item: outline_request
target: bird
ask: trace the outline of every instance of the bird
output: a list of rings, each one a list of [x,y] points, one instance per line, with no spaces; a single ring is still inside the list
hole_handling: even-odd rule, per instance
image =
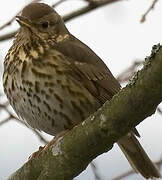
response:
[[[11,105],[20,119],[26,123],[32,128],[45,132],[48,134],[55,136],[61,132],[72,129],[72,128],[85,120],[89,116],[100,108],[106,101],[110,100],[114,95],[120,91],[121,87],[119,83],[99,56],[85,44],[71,34],[66,27],[62,18],[53,8],[46,4],[42,3],[31,3],[25,7],[17,18],[20,28],[15,37],[14,41],[5,58],[4,63],[3,84],[5,93]],[[142,147],[137,139],[136,135],[139,135],[136,129],[133,130],[119,140],[117,143],[125,155],[135,172],[139,173],[145,178],[159,178],[161,175]]]

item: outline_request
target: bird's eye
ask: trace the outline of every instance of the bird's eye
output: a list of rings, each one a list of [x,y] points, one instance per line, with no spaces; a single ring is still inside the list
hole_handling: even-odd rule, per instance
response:
[[[48,28],[49,27],[49,23],[50,22],[46,21],[41,24],[44,29]]]

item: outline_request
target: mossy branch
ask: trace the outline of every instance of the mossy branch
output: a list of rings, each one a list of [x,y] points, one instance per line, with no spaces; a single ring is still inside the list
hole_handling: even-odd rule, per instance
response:
[[[113,97],[111,101],[105,103],[102,108],[88,118],[81,124],[77,126],[60,138],[45,151],[28,163],[24,164],[22,167],[9,177],[9,180],[27,180],[31,179],[38,180],[71,180],[85,169],[92,160],[99,155],[110,150],[115,142],[146,118],[154,113],[158,104],[162,101],[162,47],[158,45],[153,47],[152,52],[150,57],[146,58],[143,69],[137,73],[133,80],[124,88],[119,93]]]

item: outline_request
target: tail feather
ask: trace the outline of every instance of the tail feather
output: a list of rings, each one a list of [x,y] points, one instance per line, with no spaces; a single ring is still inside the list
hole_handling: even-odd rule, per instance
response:
[[[147,155],[142,147],[135,136],[131,133],[129,135],[125,136],[118,141],[118,144],[121,149],[125,155],[133,169],[134,169],[136,173],[141,173],[141,175],[147,179],[150,178],[160,178],[161,176],[158,170]]]

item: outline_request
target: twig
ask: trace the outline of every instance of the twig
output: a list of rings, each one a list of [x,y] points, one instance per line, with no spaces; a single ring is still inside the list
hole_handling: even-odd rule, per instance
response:
[[[136,72],[138,67],[141,65],[142,65],[143,62],[138,60],[139,61],[135,60],[137,61],[133,61],[135,62],[123,72],[118,75],[117,80],[121,83],[127,82],[127,81],[131,79]]]
[[[11,119],[10,115],[9,117],[8,117],[0,122],[0,126],[2,126],[4,124],[8,123]]]
[[[130,170],[126,172],[110,180],[121,180],[121,179],[129,176],[135,173],[133,170]],[[156,162],[154,163],[158,166],[159,170],[161,165],[162,165],[162,158]]]
[[[100,0],[98,0],[84,0],[85,2],[92,3],[97,3],[95,2]]]
[[[66,22],[79,16],[87,13],[95,9],[111,3],[117,2],[120,0],[102,0],[100,1],[93,1],[96,3],[91,4],[93,3],[90,3],[84,7],[81,8],[63,17],[64,21]],[[9,39],[14,37],[17,32],[17,31],[17,30],[10,33],[8,33],[4,35],[0,36],[0,41],[8,40]]]
[[[63,18],[65,22],[73,19],[79,16],[87,13],[93,10],[103,6],[109,4],[119,1],[120,0],[102,0],[98,1],[93,1],[93,3],[90,3],[84,7],[81,8],[73,12],[68,14],[69,15],[64,16]]]
[[[57,2],[50,6],[54,8],[59,5],[68,0],[61,0]]]
[[[162,116],[162,111],[160,107],[158,107],[157,110],[157,112],[161,114]]]
[[[38,130],[34,129],[32,129],[33,132],[39,139],[41,141],[45,144],[49,143],[49,141],[47,140],[42,136]]]
[[[10,25],[15,19],[16,16],[20,14],[21,11],[20,11],[6,23],[1,26],[0,29],[1,30],[5,28],[5,27]]]
[[[0,37],[0,41],[4,41],[10,39],[14,37],[18,31],[16,31],[18,30],[14,31],[10,33],[5,34],[1,36]]]
[[[155,5],[158,1],[159,0],[154,0],[151,5],[148,9],[142,16],[140,21],[141,23],[145,22],[146,18],[146,17],[150,11],[154,9]]]
[[[29,128],[38,138],[38,139],[44,143],[45,144],[46,144],[50,141],[48,141],[39,133],[41,132],[38,132],[38,130],[30,128]],[[16,121],[26,127],[28,126],[25,124],[25,123],[14,116],[11,118]]]
[[[134,171],[132,170],[130,170],[126,172],[110,180],[120,180],[125,177],[127,177],[132,174],[134,174]]]
[[[22,10],[21,10],[17,13],[16,14],[16,15],[11,18],[8,22],[1,26],[0,25],[0,30],[1,30],[10,25],[15,19],[17,15],[19,15]],[[29,3],[39,2],[41,0],[34,0],[31,2]],[[14,33],[14,35],[15,35],[15,34]],[[9,37],[10,39],[10,36]]]
[[[41,132],[38,132],[38,130],[30,128],[29,128],[38,138],[38,139],[44,143],[45,144],[46,144],[50,141],[48,141],[39,133]],[[16,121],[26,127],[28,126],[22,121],[17,118],[18,117],[12,116],[12,119]]]
[[[8,26],[15,20],[16,16],[20,14],[22,10],[22,8],[18,13],[17,12],[15,16],[14,16],[7,22],[1,26],[0,25],[0,30],[4,29],[7,25]],[[62,3],[63,2],[68,0],[61,0],[56,3],[51,6],[54,7],[55,7]],[[42,0],[33,0],[33,1],[28,4],[32,3],[35,3],[40,1]],[[14,35],[15,35],[15,34],[14,33]],[[10,37],[10,36],[9,35],[9,37]]]
[[[38,138],[38,139],[44,143],[45,144],[46,144],[50,141],[48,141],[39,133],[41,132],[38,132],[38,130],[30,128],[29,128]],[[13,116],[12,115],[12,119],[16,121],[26,127],[28,126],[24,123],[24,121],[19,120],[17,117]]]
[[[16,122],[20,123],[25,126],[27,125],[24,123],[24,121],[19,120],[19,118],[12,114],[14,113],[10,112],[9,108],[8,110],[9,102],[7,101],[1,104],[0,105],[0,110],[3,109],[8,115],[8,117],[1,121],[0,122],[0,126],[1,126],[7,123],[11,120],[15,120]],[[36,135],[39,139],[41,141],[45,144],[46,144],[49,142],[40,134],[41,133],[37,131],[39,130],[33,129],[30,128],[31,131],[35,134],[36,134]]]
[[[95,163],[93,162],[90,163],[95,179],[96,180],[101,180],[101,179],[97,171],[97,168]]]
[[[0,109],[1,109],[5,110],[11,119],[13,118],[14,119],[19,119],[17,117],[12,114],[8,108],[9,104],[9,102],[7,101],[2,104],[0,104]]]

